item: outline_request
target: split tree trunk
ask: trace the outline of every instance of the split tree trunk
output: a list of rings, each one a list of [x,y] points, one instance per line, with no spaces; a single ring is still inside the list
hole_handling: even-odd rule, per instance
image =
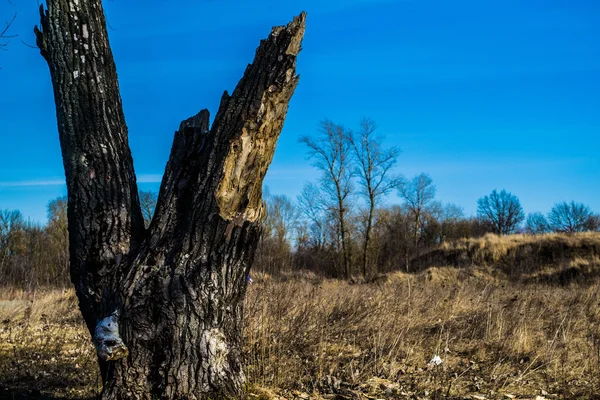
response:
[[[58,126],[68,190],[68,213],[71,273],[84,319],[92,336],[102,320],[118,323],[118,334],[126,347],[115,350],[115,340],[96,341],[97,346],[105,346],[99,357],[104,386],[103,399],[198,398],[240,397],[244,379],[241,356],[241,318],[247,277],[259,236],[263,209],[261,186],[286,115],[289,101],[298,82],[295,66],[305,26],[305,13],[301,14],[285,27],[276,27],[257,49],[254,62],[248,66],[232,95],[225,92],[211,128],[207,109],[182,122],[176,134],[161,186],[156,212],[148,230],[144,227],[114,62],[108,40],[101,0],[47,0],[47,12],[41,7],[41,31],[36,27],[37,43],[49,66],[55,95]]]

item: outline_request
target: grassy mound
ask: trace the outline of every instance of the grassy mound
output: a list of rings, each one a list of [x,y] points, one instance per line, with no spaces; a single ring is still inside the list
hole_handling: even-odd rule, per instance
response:
[[[536,236],[528,235],[511,235],[503,236],[488,234],[483,237],[442,243],[439,247],[422,255],[414,264],[421,270],[434,266],[443,265],[457,267],[488,267],[493,271],[501,272],[512,279],[564,284],[574,280],[585,282],[600,274],[600,232],[589,232],[569,235],[555,233]]]

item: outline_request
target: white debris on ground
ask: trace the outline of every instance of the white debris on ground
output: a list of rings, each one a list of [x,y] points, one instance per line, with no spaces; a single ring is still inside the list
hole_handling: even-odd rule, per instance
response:
[[[436,353],[426,366],[430,367],[433,367],[441,365],[443,362],[443,361]]]
[[[94,335],[93,341],[98,355],[101,359],[106,361],[111,360],[115,360],[123,358],[128,355],[128,350],[123,341],[119,336],[118,323],[118,312],[116,309],[110,316],[103,319],[97,324]]]

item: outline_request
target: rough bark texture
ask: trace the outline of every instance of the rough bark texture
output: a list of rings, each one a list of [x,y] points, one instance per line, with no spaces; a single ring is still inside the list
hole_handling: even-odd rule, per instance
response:
[[[118,87],[116,70],[109,44],[100,0],[49,0],[47,12],[41,7],[41,31],[36,26],[37,43],[49,66],[55,94],[58,125],[69,196],[68,218],[70,241],[71,275],[85,320],[97,343],[104,384],[104,399],[197,398],[224,398],[240,396],[244,379],[240,355],[242,306],[248,272],[258,240],[263,209],[261,187],[286,115],[289,101],[298,82],[295,65],[305,27],[305,13],[301,14],[285,27],[274,27],[268,39],[261,41],[255,57],[231,96],[225,92],[211,128],[207,109],[182,122],[176,134],[161,186],[156,212],[148,230],[144,226]],[[116,340],[103,341],[118,331],[126,348],[112,349]]]

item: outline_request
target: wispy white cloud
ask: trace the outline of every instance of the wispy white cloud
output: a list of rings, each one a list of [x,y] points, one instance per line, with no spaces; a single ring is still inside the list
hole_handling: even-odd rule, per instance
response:
[[[66,181],[63,179],[33,179],[31,180],[9,181],[0,181],[0,188],[17,187],[24,187],[47,186],[57,186],[66,185]],[[142,174],[137,177],[137,183],[160,183],[162,179],[162,175],[158,174]]]
[[[65,179],[42,179],[40,180],[33,180],[11,181],[0,181],[0,187],[20,187],[41,186],[57,186],[66,185]]]

